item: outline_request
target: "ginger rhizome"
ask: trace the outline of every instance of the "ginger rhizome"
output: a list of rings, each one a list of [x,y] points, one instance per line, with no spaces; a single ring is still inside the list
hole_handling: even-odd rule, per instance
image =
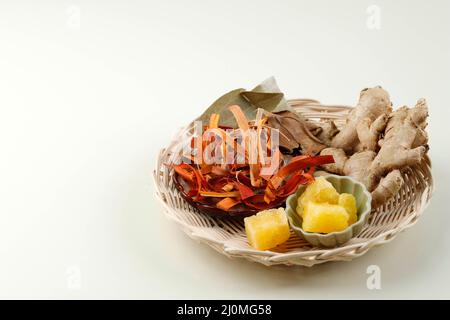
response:
[[[326,171],[338,174],[351,176],[364,184],[372,194],[373,202],[375,207],[386,202],[400,190],[403,180],[400,170],[420,163],[426,153],[428,138],[425,130],[427,123],[428,109],[425,99],[420,99],[414,108],[402,107],[393,112],[388,92],[379,87],[362,90],[358,105],[349,113],[344,126],[331,140],[330,147],[323,149],[320,155],[330,155],[334,157],[335,163],[323,166]]]

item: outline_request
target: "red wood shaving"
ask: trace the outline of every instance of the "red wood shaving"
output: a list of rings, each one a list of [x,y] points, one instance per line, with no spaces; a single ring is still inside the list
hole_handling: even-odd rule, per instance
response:
[[[274,175],[262,177],[259,174],[263,164],[253,164],[209,165],[191,165],[185,163],[173,166],[176,175],[184,180],[190,189],[186,194],[194,201],[201,203],[208,198],[217,198],[216,207],[227,212],[239,204],[255,209],[262,210],[282,205],[286,198],[297,190],[299,185],[311,183],[314,179],[313,174],[316,166],[335,162],[332,156],[313,156],[303,155],[292,158],[288,164],[280,168]],[[250,125],[238,106],[232,106],[230,109],[236,117],[241,130],[249,131]],[[212,115],[210,125],[214,128],[218,127],[218,115]],[[201,141],[204,146],[206,141]]]

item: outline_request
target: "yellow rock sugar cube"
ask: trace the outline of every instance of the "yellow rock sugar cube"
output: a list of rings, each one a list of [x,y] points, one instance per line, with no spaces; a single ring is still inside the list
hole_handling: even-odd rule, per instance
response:
[[[343,193],[339,195],[339,197],[338,204],[344,208],[347,212],[349,214],[349,218],[348,223],[350,225],[356,222],[358,218],[357,215],[356,199],[355,198],[352,194],[344,193]]]
[[[256,249],[261,250],[267,250],[275,247],[278,245],[283,243],[289,239],[290,233],[289,225],[287,219],[286,214],[283,208],[264,210],[253,216],[244,218],[247,237],[250,245]]]
[[[303,230],[310,232],[327,233],[344,230],[348,225],[349,215],[345,209],[341,206],[333,204],[323,203],[309,202],[304,209],[302,226]]]
[[[338,204],[339,194],[330,182],[323,177],[318,177],[312,184],[308,185],[303,193],[298,200],[297,213],[302,216],[305,207],[307,203],[311,201],[321,203]]]

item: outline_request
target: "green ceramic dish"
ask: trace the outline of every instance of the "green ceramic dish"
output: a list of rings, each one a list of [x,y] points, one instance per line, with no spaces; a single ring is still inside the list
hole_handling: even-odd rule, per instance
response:
[[[286,212],[292,229],[302,238],[314,246],[323,247],[335,247],[345,243],[360,233],[367,222],[371,208],[371,196],[364,185],[358,182],[352,178],[347,176],[325,175],[326,180],[333,184],[336,190],[340,193],[349,193],[355,196],[358,210],[357,214],[358,218],[357,222],[342,231],[325,234],[319,233],[313,233],[307,232],[302,229],[302,219],[296,212],[297,200],[302,193],[303,193],[307,186],[302,185],[298,188],[297,192],[288,197],[286,201]]]

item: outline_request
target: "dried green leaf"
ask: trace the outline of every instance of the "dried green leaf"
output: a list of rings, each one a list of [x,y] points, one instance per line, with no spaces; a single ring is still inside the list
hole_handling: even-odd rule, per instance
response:
[[[236,128],[237,124],[232,114],[228,109],[228,107],[235,104],[240,106],[248,120],[253,120],[256,116],[257,109],[260,108],[270,112],[277,112],[291,109],[284,98],[277,85],[275,79],[272,77],[263,82],[252,90],[248,91],[241,88],[233,90],[222,96],[213,103],[197,120],[198,120],[208,124],[211,114],[216,113],[220,115],[220,125]]]

